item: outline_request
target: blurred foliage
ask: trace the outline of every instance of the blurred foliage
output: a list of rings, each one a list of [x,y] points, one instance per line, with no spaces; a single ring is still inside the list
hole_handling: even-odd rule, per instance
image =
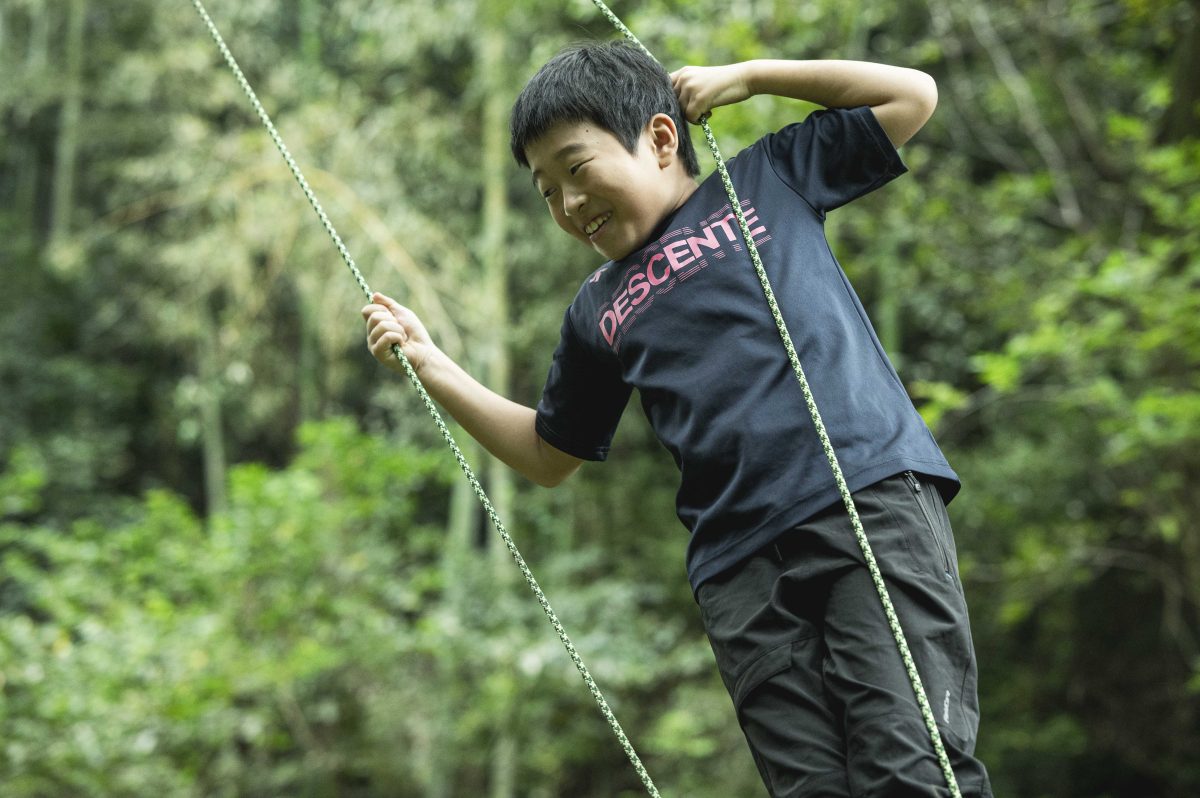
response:
[[[595,748],[608,746],[607,728],[591,722],[590,697],[533,603],[518,595],[489,595],[483,575],[466,572],[456,607],[439,568],[442,530],[421,518],[421,510],[457,473],[446,457],[358,433],[352,421],[342,419],[303,426],[298,456],[284,471],[247,463],[231,469],[229,509],[203,521],[177,495],[157,490],[124,505],[115,524],[80,518],[67,529],[17,523],[0,526],[7,611],[0,619],[0,662],[4,662],[4,784],[8,795],[424,794],[436,768],[449,759],[459,771],[453,794],[481,792],[494,713],[515,694],[529,695],[507,719],[530,750],[523,781],[574,794],[601,789],[587,772]],[[544,574],[547,582],[575,586],[558,606],[582,631],[577,640],[599,678],[626,698],[613,701],[618,710],[645,728],[645,750],[683,768],[729,744],[723,696],[712,689],[707,649],[682,620],[659,617],[664,591],[595,575],[595,556],[563,556]],[[40,475],[18,474],[25,496],[38,493]],[[652,718],[633,700],[644,694],[659,710]],[[680,688],[666,701],[656,694],[664,679]],[[724,788],[736,792],[747,786],[734,775]],[[627,783],[621,772],[609,788]]]
[[[10,0],[0,7],[0,623],[0,784],[5,795],[611,796],[640,794],[640,786],[562,649],[476,509],[466,516],[467,538],[454,537],[457,469],[409,385],[386,377],[364,350],[357,290],[188,3]],[[1000,796],[1187,796],[1200,794],[1200,331],[1200,85],[1200,8],[1193,0],[816,2],[652,0],[613,7],[669,67],[764,57],[865,59],[921,68],[939,81],[939,111],[902,153],[912,173],[829,217],[830,237],[915,399],[966,486],[951,508],[980,664],[983,712],[979,748]],[[501,350],[513,365],[506,396],[536,404],[564,307],[595,260],[556,231],[522,171],[506,171],[509,321],[482,278],[484,92],[501,85],[511,100],[529,75],[566,41],[613,35],[589,3],[355,0],[340,3],[213,0],[209,9],[369,281],[416,308],[442,346],[479,375]],[[508,525],[664,794],[702,796],[762,794],[682,574],[683,531],[672,514],[676,468],[632,402],[608,465],[590,466],[554,492],[519,481]],[[804,104],[759,96],[713,117],[727,155],[811,110]],[[504,39],[504,73],[482,75],[481,29]]]

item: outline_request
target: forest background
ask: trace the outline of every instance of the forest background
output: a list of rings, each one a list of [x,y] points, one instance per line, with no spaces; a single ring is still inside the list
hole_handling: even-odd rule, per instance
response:
[[[368,356],[358,310],[364,301],[191,7],[182,0],[4,0],[0,13],[0,783],[3,796],[637,796],[641,786],[410,387]],[[829,217],[829,235],[910,392],[966,485],[950,507],[979,659],[982,720],[978,749],[1001,796],[1194,796],[1200,793],[1200,208],[1200,4],[1194,0],[808,0],[616,2],[615,9],[669,68],[763,57],[863,59],[919,68],[937,78],[941,99],[934,118],[902,151],[911,173]],[[416,308],[441,346],[489,386],[529,406],[538,402],[563,309],[597,258],[560,234],[506,147],[507,111],[524,80],[565,42],[614,35],[589,2],[212,0],[210,10],[371,284]],[[456,434],[664,795],[721,797],[763,794],[708,648],[682,568],[686,534],[672,512],[677,472],[632,401],[609,458],[551,491],[523,481]],[[804,104],[759,97],[713,116],[727,155],[813,109]]]

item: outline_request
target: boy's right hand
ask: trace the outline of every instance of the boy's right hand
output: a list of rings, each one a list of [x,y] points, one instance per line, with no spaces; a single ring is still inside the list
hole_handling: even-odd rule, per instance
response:
[[[391,352],[392,345],[399,345],[419,377],[438,350],[431,340],[422,322],[412,311],[381,293],[375,292],[372,296],[372,303],[365,306],[361,312],[367,324],[367,336],[368,348],[376,359],[397,373],[405,374],[401,361]]]
[[[686,120],[697,125],[701,118],[717,107],[741,102],[751,96],[748,71],[751,66],[747,62],[729,65],[708,67],[686,66],[669,74]]]

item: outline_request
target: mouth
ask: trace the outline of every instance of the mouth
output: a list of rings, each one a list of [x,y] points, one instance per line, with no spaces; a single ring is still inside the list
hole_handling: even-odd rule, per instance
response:
[[[590,221],[583,229],[584,234],[590,239],[594,239],[596,235],[604,226],[611,217],[613,212],[606,212]]]

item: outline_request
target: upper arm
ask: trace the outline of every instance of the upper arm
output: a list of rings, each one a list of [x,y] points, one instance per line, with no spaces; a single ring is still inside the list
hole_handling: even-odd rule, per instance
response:
[[[908,170],[870,106],[863,105],[852,108],[831,108],[814,111],[802,122],[789,125],[763,139],[766,150],[778,177],[820,214],[834,210],[884,185]]]
[[[911,92],[877,105],[871,106],[871,110],[895,147],[900,147],[919,131],[932,115],[937,103],[937,88],[934,79],[925,73],[917,72],[922,77],[915,81]]]
[[[585,341],[576,334],[571,319],[573,304],[565,312],[559,343],[552,357],[541,399],[535,410],[533,430],[540,438],[537,444],[538,464],[561,481],[577,467],[579,459],[603,461],[607,457],[613,436],[632,390],[623,380],[615,357],[602,357],[594,351],[596,341]]]

